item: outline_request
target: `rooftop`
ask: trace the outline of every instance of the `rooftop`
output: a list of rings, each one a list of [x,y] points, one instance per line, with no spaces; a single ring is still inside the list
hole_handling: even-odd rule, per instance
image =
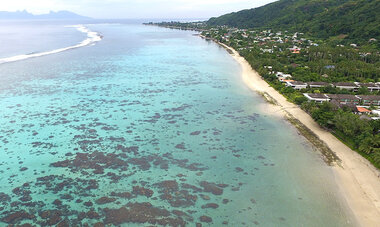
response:
[[[358,112],[363,113],[370,113],[371,111],[363,107],[356,107]]]
[[[290,84],[295,85],[306,85],[308,84],[300,81],[292,81],[294,82],[289,82]]]
[[[372,83],[357,83],[359,86],[364,87],[380,87],[376,84]]]
[[[358,95],[359,98],[363,100],[374,101],[380,101],[380,96],[376,95]]]
[[[356,87],[358,86],[354,83],[348,82],[336,82],[338,83],[333,83],[333,85],[338,86],[347,86],[352,87]]]
[[[359,100],[359,98],[354,95],[342,94],[327,94],[328,97],[332,99],[342,99],[355,100]]]
[[[322,85],[326,86],[330,84],[326,82],[307,82],[307,84],[312,85]]]
[[[304,94],[312,98],[317,99],[329,99],[329,97],[327,95],[318,93],[308,93]]]

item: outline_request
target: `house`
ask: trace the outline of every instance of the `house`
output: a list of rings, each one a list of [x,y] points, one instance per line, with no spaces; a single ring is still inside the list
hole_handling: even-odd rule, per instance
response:
[[[373,110],[370,112],[374,115],[376,115],[380,117],[380,109],[376,110]]]
[[[286,86],[288,87],[292,87],[294,89],[299,90],[307,88],[307,83],[302,82],[298,81],[294,81],[292,82],[286,82]]]
[[[269,70],[272,71],[273,67],[271,66],[265,66],[263,67]]]
[[[301,49],[299,47],[295,46],[293,48],[289,48],[289,50],[292,52],[290,53],[296,54],[300,54]]]
[[[358,91],[359,87],[354,83],[346,82],[340,82],[336,83],[333,83],[334,86],[338,88],[343,89],[349,90]]]
[[[335,69],[336,68],[335,65],[327,65],[323,68],[328,69]]]
[[[273,53],[273,49],[266,49],[260,48],[260,50],[264,53]]]
[[[289,78],[293,77],[289,74],[286,74],[282,72],[278,72],[275,74],[279,81],[284,82],[288,81],[292,82],[295,80],[289,80],[289,79]]]
[[[286,74],[282,72],[277,72],[276,75],[276,77],[280,78],[279,77],[285,78],[289,78],[293,77],[289,74]]]
[[[355,82],[356,85],[360,87],[364,87],[368,89],[371,92],[376,91],[380,91],[380,86],[374,83],[363,83]]]
[[[340,94],[327,94],[328,97],[335,103],[346,105],[349,104],[358,105],[360,102],[360,98],[354,95]]]
[[[370,118],[373,120],[380,120],[380,109],[376,109],[378,110],[373,110],[371,111],[372,115],[376,115]]]
[[[356,106],[356,110],[355,113],[360,115],[365,114],[370,114],[371,112],[371,111],[364,107],[358,106]]]
[[[285,79],[281,77],[280,76],[279,81],[283,83],[292,82],[296,82],[293,80],[289,79]]]
[[[380,106],[380,96],[376,95],[358,95],[356,96],[360,98],[363,105],[368,106],[372,105],[376,106]]]
[[[328,87],[326,86],[332,85],[326,82],[307,82],[308,86],[311,88]]]
[[[303,94],[309,101],[313,101],[317,103],[329,102],[330,100],[330,99],[326,94],[312,93],[305,93]]]

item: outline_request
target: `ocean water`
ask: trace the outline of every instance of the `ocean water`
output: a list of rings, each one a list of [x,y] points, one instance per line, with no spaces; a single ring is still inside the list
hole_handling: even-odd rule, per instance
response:
[[[63,226],[102,226],[102,223],[117,226],[353,226],[355,222],[344,200],[339,194],[331,168],[323,162],[318,152],[286,121],[266,114],[257,107],[265,101],[245,86],[240,77],[240,67],[222,47],[194,36],[193,32],[122,23],[100,23],[85,26],[90,30],[101,33],[103,37],[101,41],[79,48],[25,60],[0,64],[0,226],[29,223],[38,226],[58,225]],[[24,45],[12,47],[12,40],[1,35],[0,40],[9,44],[0,47],[1,58],[34,52],[41,52],[78,44],[86,38],[86,34],[65,26],[73,23],[34,24],[32,39],[24,38]],[[0,34],[8,33],[17,38],[29,24],[0,25]],[[40,43],[41,35],[50,42]],[[43,25],[43,33],[36,32]],[[62,38],[56,34],[65,34]]]

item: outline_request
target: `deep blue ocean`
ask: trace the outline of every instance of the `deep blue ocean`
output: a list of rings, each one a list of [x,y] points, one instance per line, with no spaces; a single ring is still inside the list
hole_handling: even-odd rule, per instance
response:
[[[83,26],[103,37],[101,41],[53,54],[0,64],[0,226],[30,224],[37,226],[102,226],[106,224],[114,226],[355,226],[346,203],[339,193],[331,167],[324,163],[319,153],[285,120],[267,114],[258,107],[267,103],[257,94],[249,90],[242,81],[240,67],[226,51],[214,43],[203,40],[190,31],[182,31],[143,25],[124,21],[97,21]],[[6,22],[0,22],[0,59],[21,55],[45,52],[76,45],[86,39],[87,34],[67,25],[76,25],[82,22]]]

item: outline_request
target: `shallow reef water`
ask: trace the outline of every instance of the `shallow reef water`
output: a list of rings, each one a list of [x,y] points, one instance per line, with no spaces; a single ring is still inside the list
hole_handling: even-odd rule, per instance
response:
[[[303,137],[286,121],[266,114],[256,107],[264,103],[260,96],[248,90],[240,79],[240,67],[223,48],[194,36],[193,32],[173,30],[148,26],[119,24],[97,24],[88,26],[103,35],[104,39],[97,44],[53,55],[0,65],[0,226],[106,226],[312,226],[348,226],[352,224],[349,211],[339,194],[331,170]]]

